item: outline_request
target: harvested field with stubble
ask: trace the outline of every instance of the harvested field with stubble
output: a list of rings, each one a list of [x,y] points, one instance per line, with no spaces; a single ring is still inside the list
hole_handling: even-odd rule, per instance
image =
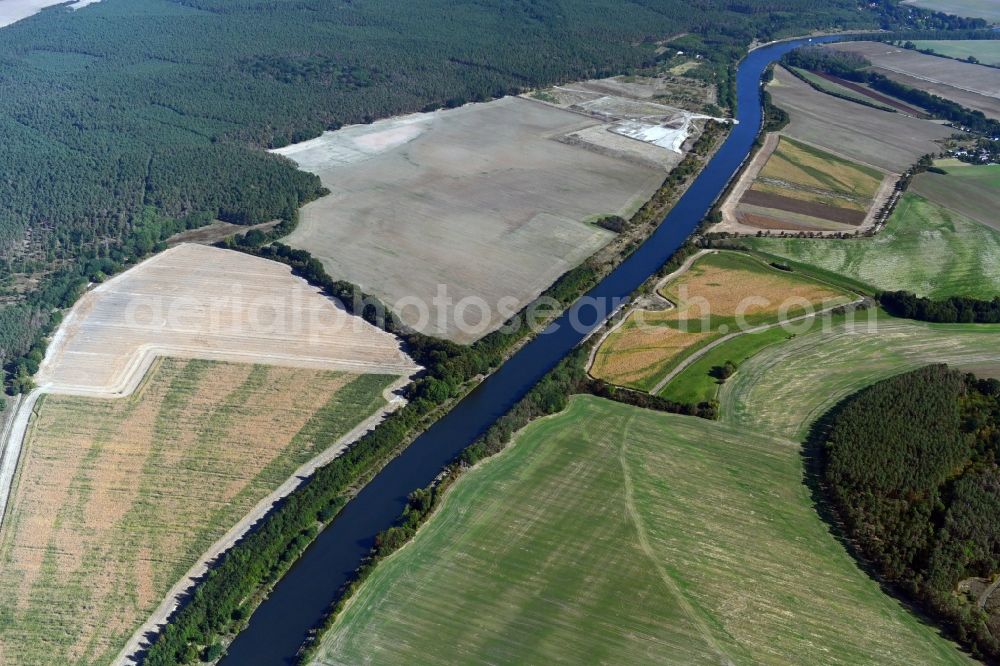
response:
[[[864,573],[818,517],[802,477],[800,451],[795,442],[720,423],[640,409],[587,396],[575,396],[564,412],[528,425],[505,452],[465,474],[449,491],[442,506],[407,546],[380,564],[347,606],[323,641],[314,664],[569,663],[718,664],[722,663],[967,664],[966,656],[888,596]]]
[[[913,192],[1000,232],[1000,216],[997,211],[1000,207],[1000,165],[971,165],[955,161],[955,164],[947,166],[945,175],[928,172],[922,173],[915,177],[910,188]]]
[[[103,396],[127,395],[140,380],[155,356],[191,357],[345,371],[408,375],[418,368],[402,351],[397,338],[336,307],[329,299],[281,264],[239,252],[183,243],[157,255],[87,292],[74,306],[56,333],[35,380],[42,389],[53,392]]]
[[[813,281],[800,275],[774,269],[747,255],[729,252],[719,252],[699,258],[688,271],[663,288],[661,296],[677,306],[667,310],[638,310],[630,314],[601,344],[595,354],[590,374],[611,383],[650,391],[664,375],[684,357],[710,341],[744,326],[751,326],[793,318],[805,312],[804,305],[816,310],[852,300],[844,291]]]
[[[397,377],[199,360],[164,359],[157,362],[141,387],[130,397],[116,400],[50,395],[41,398],[27,436],[0,544],[0,663],[30,664],[109,664],[127,640],[157,606],[166,593],[216,540],[304,463],[332,445],[364,419],[386,404],[382,393]]]
[[[722,386],[719,393],[722,420],[736,426],[804,442],[811,424],[843,398],[882,379],[932,363],[945,363],[968,371],[1000,364],[1000,325],[932,324],[892,318],[876,311],[853,321],[768,346],[741,365],[739,371]]]
[[[791,122],[781,132],[787,136],[893,173],[901,173],[914,164],[922,155],[940,152],[941,146],[937,141],[950,137],[955,130],[928,120],[923,120],[875,109],[819,92],[781,67],[775,67],[773,81],[767,86],[774,104],[790,114]]]
[[[898,82],[954,101],[968,108],[979,111],[994,118],[1000,117],[1000,70],[993,68],[925,54],[880,42],[837,42],[836,50],[858,53],[873,63],[872,70]]]
[[[600,123],[596,119],[528,99],[509,97],[498,101],[350,127],[277,151],[320,177],[332,193],[303,207],[299,227],[283,242],[312,252],[334,278],[348,280],[386,301],[406,322],[423,332],[467,343],[496,328],[565,273],[610,241],[614,234],[587,222],[606,213],[628,217],[660,187],[666,172],[634,161],[567,144],[561,138]],[[453,305],[434,300],[443,285]],[[471,307],[457,306],[464,299]]]
[[[909,191],[900,200],[887,225],[876,237],[844,239],[777,238],[745,238],[740,240],[753,249],[782,260],[789,260],[841,275],[882,290],[907,290],[933,298],[957,296],[991,299],[1000,294],[1000,232]]]

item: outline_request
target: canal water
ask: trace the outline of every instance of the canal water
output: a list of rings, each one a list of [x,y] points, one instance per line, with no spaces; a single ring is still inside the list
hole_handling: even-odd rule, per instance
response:
[[[226,666],[291,664],[301,643],[370,550],[375,534],[392,525],[402,512],[409,492],[429,484],[443,467],[526,394],[541,377],[551,369],[605,319],[613,309],[665,263],[695,229],[749,153],[762,121],[760,79],[765,67],[807,39],[776,43],[753,51],[742,61],[737,71],[738,123],[715,156],[644,244],[549,327],[517,353],[382,470],[343,510],[334,522],[321,533],[251,618],[248,627],[235,639],[222,663]]]

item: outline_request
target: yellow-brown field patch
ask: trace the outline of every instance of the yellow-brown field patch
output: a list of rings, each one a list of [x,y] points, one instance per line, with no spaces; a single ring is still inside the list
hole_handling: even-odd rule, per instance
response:
[[[778,316],[783,307],[793,311],[805,304],[821,305],[828,301],[845,302],[845,295],[841,290],[803,279],[797,275],[766,268],[759,262],[748,257],[726,253],[706,256],[676,282],[665,287],[661,294],[676,304],[678,308],[670,313],[675,320],[704,317],[707,313],[713,317],[734,317],[740,315],[755,319],[765,316]]]
[[[700,258],[684,273],[663,288],[660,294],[676,306],[672,309],[660,311],[641,310],[634,312],[599,345],[590,370],[591,375],[615,384],[649,391],[678,361],[712,340],[747,327],[787,320],[805,313],[848,302],[852,299],[843,291],[793,273],[777,270],[749,255],[731,252],[716,252]]]
[[[384,375],[359,375],[315,369],[235,364],[198,360],[165,359],[158,363],[137,393],[117,400],[50,395],[41,400],[27,436],[0,543],[0,655],[16,655],[18,664],[109,663],[127,639],[206,549],[305,462],[331,445],[386,402],[381,393],[396,377]]]
[[[871,168],[845,160],[782,136],[778,146],[767,162],[757,178],[771,179],[841,195],[848,195],[868,199],[874,198],[882,181],[882,174]]]

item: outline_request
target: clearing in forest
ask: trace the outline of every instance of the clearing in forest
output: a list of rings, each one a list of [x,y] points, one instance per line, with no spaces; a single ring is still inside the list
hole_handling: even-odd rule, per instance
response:
[[[564,412],[528,425],[507,451],[467,473],[449,491],[441,507],[410,544],[380,564],[344,609],[322,643],[314,664],[460,663],[480,660],[495,663],[811,663],[821,654],[841,664],[968,664],[958,649],[888,596],[863,572],[815,512],[809,490],[802,482],[801,456],[797,443],[725,424],[641,409],[588,396],[575,396]]]
[[[733,215],[737,222],[752,228],[807,231],[857,231],[873,220],[869,213],[888,176],[877,170],[839,157],[787,137],[782,136],[748,189],[740,195]]]
[[[566,137],[602,123],[600,119],[521,97],[507,97],[496,101],[348,127],[277,151],[319,176],[332,193],[303,207],[299,227],[283,241],[317,256],[333,278],[349,280],[386,302],[403,320],[423,332],[467,343],[495,329],[565,273],[609,242],[615,235],[591,222],[604,215],[630,216],[661,186],[667,171],[619,153],[587,149]],[[619,137],[625,144],[668,153],[666,149]]]
[[[901,173],[910,167],[923,155],[940,152],[942,146],[937,142],[951,136],[956,130],[933,122],[872,108],[817,91],[782,67],[775,67],[773,81],[767,86],[774,104],[789,113],[790,123],[781,131],[784,135],[892,173]]]
[[[127,398],[113,399],[52,395],[42,396],[27,435],[0,542],[0,662],[23,664],[108,664],[166,595],[207,549],[306,462],[325,451],[386,403],[383,393],[397,376],[194,360],[164,359],[158,361],[137,391]]]
[[[964,215],[909,191],[901,198],[883,231],[873,238],[825,239],[793,238],[745,238],[740,241],[780,261],[789,261],[814,267],[856,280],[874,289],[911,291],[919,295],[934,298],[957,296],[991,299],[1000,293],[1000,231],[983,225]],[[921,191],[922,175],[915,180],[914,191]]]
[[[660,295],[675,306],[668,309],[634,311],[606,337],[597,350],[590,371],[593,376],[616,384],[648,391],[688,354],[722,336],[752,327],[791,319],[853,300],[843,290],[820,283],[798,274],[776,269],[746,254],[730,252],[716,252],[701,257],[684,273],[662,288]]]

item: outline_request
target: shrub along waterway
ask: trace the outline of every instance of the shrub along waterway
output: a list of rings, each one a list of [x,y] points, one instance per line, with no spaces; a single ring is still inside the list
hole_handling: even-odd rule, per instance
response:
[[[246,629],[235,639],[222,663],[226,665],[294,663],[294,656],[305,637],[370,550],[377,533],[391,526],[403,511],[408,493],[430,483],[443,467],[527,393],[535,383],[599,325],[629,295],[664,264],[696,228],[749,153],[760,128],[762,116],[760,79],[766,67],[789,51],[808,42],[804,39],[773,44],[753,51],[739,64],[738,75],[738,122],[718,152],[645,243],[573,306],[516,354],[377,474],[347,505],[338,517],[322,532],[252,616]]]

